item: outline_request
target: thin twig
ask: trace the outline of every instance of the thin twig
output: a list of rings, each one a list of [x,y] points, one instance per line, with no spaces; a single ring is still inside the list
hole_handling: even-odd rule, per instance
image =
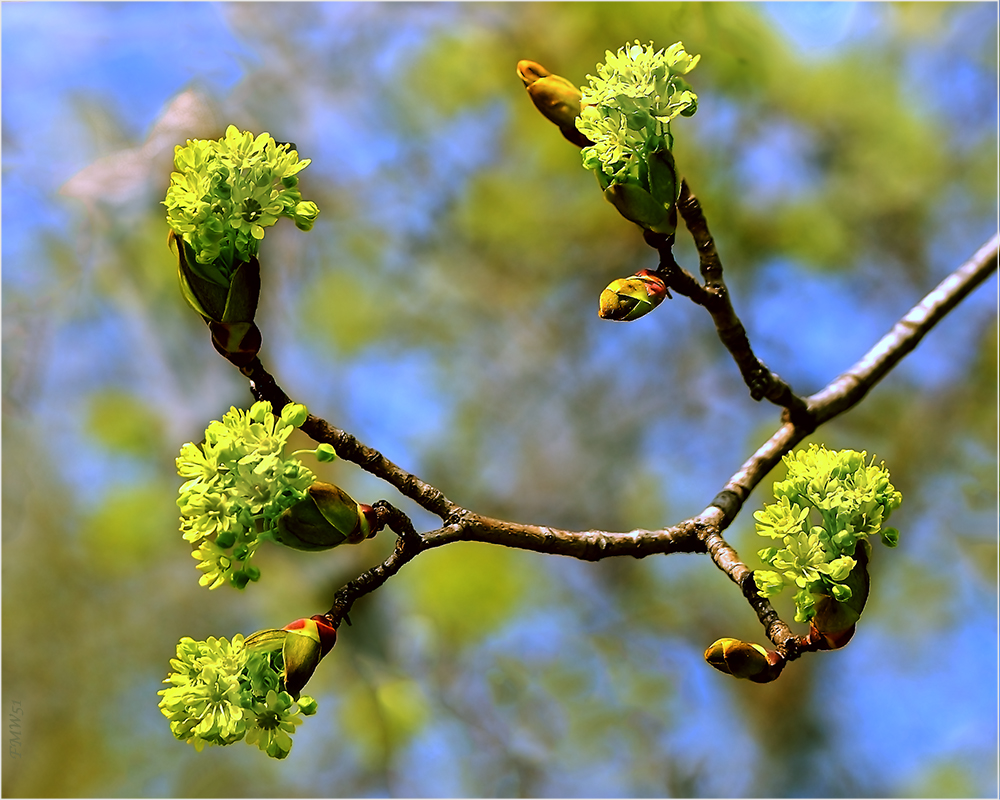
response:
[[[368,472],[382,479],[427,510],[445,520],[463,510],[451,501],[439,490],[421,480],[384,457],[380,452],[363,444],[350,434],[313,415],[309,415],[301,429],[315,441],[332,445],[339,458],[356,464]],[[257,358],[251,362],[240,370],[250,381],[251,390],[257,400],[268,400],[277,413],[291,400]]]
[[[686,181],[682,181],[678,209],[693,239],[699,255],[700,271],[705,285],[698,284],[692,276],[677,265],[672,252],[673,238],[646,233],[645,240],[658,251],[661,258],[660,271],[667,285],[708,310],[714,320],[719,338],[732,356],[754,400],[766,399],[787,410],[787,417],[797,419],[804,415],[806,408],[804,400],[796,395],[788,384],[772,371],[754,354],[745,329],[734,309],[724,280],[722,263],[699,202]]]

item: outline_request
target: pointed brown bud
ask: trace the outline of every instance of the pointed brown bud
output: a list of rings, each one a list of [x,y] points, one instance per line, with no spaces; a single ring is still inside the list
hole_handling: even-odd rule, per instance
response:
[[[558,126],[566,139],[580,147],[586,147],[593,143],[576,129],[576,119],[580,116],[582,94],[579,88],[563,77],[553,74],[536,62],[528,60],[520,60],[517,66],[517,72],[536,107],[545,117]]]
[[[785,663],[777,651],[768,651],[759,645],[745,642],[732,638],[723,638],[714,642],[705,652],[704,657],[711,666],[726,674],[760,683],[769,682],[777,678]]]

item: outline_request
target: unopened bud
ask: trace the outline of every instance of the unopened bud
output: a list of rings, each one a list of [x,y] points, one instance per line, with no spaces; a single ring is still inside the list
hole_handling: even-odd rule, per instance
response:
[[[270,629],[258,632],[246,638],[245,645],[247,649],[264,652],[282,649],[285,688],[293,697],[297,698],[322,658],[329,653],[336,642],[336,630],[325,616],[315,615],[308,619],[299,619],[281,629]]]
[[[720,671],[734,677],[763,683],[774,680],[780,672],[784,662],[776,651],[768,651],[759,645],[745,642],[732,638],[723,638],[714,642],[705,652],[704,657],[709,664]]]
[[[372,536],[377,532],[374,527],[375,513],[371,506],[358,503],[338,486],[315,481],[307,490],[307,496],[294,505],[286,509],[279,517],[274,537],[278,542],[294,549],[312,551],[329,549],[345,543],[356,544]]]
[[[658,306],[668,294],[666,285],[660,276],[648,270],[642,270],[633,276],[615,280],[603,290],[600,297],[599,316],[603,319],[622,321],[630,321],[642,317]]]
[[[566,139],[580,147],[590,146],[592,142],[576,129],[576,119],[580,116],[582,93],[579,88],[563,77],[553,74],[536,62],[528,60],[520,60],[517,66],[517,72],[536,107],[546,118],[558,126]]]

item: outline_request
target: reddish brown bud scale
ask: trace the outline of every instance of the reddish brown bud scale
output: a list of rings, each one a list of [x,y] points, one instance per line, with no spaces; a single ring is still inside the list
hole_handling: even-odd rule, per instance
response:
[[[320,636],[322,656],[326,656],[336,643],[337,633],[336,628],[331,625],[327,617],[320,615],[314,615],[311,619],[315,622]]]

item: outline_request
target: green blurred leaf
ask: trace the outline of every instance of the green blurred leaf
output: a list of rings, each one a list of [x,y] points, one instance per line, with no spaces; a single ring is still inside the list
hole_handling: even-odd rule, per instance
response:
[[[109,450],[131,455],[141,455],[156,451],[163,441],[163,421],[154,408],[129,392],[112,388],[97,391],[89,397],[87,404],[86,428],[99,444]]]
[[[525,592],[529,589],[528,579],[532,560],[530,554],[485,544],[471,543],[456,543],[421,555],[418,569],[401,571],[395,587],[407,597],[410,612],[427,616],[441,633],[444,641],[460,645],[472,644],[493,633],[520,611]]]
[[[302,314],[299,329],[301,336],[320,349],[330,348],[336,353],[344,357],[356,356],[368,346],[377,342],[383,333],[392,304],[399,301],[399,297],[382,298],[390,290],[390,286],[381,286],[375,278],[362,279],[358,273],[336,268],[321,275],[309,286],[302,303]]]
[[[118,493],[112,492],[96,511],[84,521],[81,536],[91,563],[101,571],[117,575],[126,575],[145,571],[161,556],[171,551],[174,555],[187,556],[188,548],[184,547],[177,532],[177,509],[169,489],[159,482],[136,487],[130,486]]]

